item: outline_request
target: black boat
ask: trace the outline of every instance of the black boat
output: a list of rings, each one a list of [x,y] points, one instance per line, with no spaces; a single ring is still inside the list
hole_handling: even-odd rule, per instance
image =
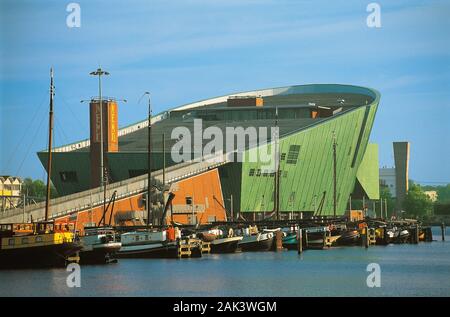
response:
[[[356,245],[360,240],[360,235],[358,231],[359,230],[349,230],[344,232],[343,232],[336,242],[339,245]]]
[[[211,253],[233,253],[237,251],[239,241],[240,241],[244,238],[241,236],[236,236],[234,237],[218,238],[210,242]]]
[[[238,242],[238,247],[241,251],[245,252],[254,251],[267,251],[271,250],[273,246],[274,236],[273,232],[261,232],[253,235],[243,236],[242,240]]]

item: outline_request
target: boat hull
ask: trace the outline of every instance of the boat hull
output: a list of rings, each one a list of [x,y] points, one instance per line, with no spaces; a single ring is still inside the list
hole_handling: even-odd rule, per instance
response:
[[[282,239],[282,244],[283,248],[285,248],[289,250],[294,250],[298,248],[298,242],[296,234],[290,234],[288,235]]]
[[[272,249],[273,245],[273,238],[268,238],[262,240],[246,242],[242,242],[238,244],[239,249],[244,252],[266,251],[268,251]]]
[[[211,250],[211,253],[233,253],[237,251],[239,241],[242,240],[242,237],[231,237],[233,238],[229,238],[215,239],[215,240],[211,242],[210,246]]]
[[[121,243],[111,243],[95,246],[90,250],[81,250],[80,255],[80,264],[101,264],[117,262],[116,253],[121,249]]]
[[[351,231],[347,231],[343,233],[342,234],[336,242],[339,245],[347,245],[345,246],[351,245],[355,245],[359,243],[360,239],[360,235],[358,231],[357,230],[353,230]]]
[[[70,258],[76,256],[81,247],[78,243],[70,242],[66,243],[42,246],[4,250],[0,250],[0,268],[33,268],[56,267],[64,267],[71,261]]]
[[[178,249],[177,245],[174,241],[173,243],[159,243],[145,244],[133,246],[124,246],[117,252],[116,257],[119,258],[178,258]]]

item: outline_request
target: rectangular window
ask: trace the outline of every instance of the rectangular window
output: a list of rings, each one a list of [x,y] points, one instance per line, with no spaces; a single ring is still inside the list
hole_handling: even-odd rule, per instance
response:
[[[186,205],[192,205],[192,197],[187,196],[186,198],[185,196]]]
[[[290,202],[294,202],[295,200],[295,192],[291,192],[289,199]]]
[[[256,175],[257,177],[261,176],[261,170],[259,169],[257,169]]]
[[[286,153],[282,153],[280,159],[281,161],[282,159],[282,161],[286,159]]]
[[[78,182],[77,173],[74,171],[64,171],[59,173],[60,174],[60,178],[62,182],[69,183],[74,183]]]
[[[289,150],[287,157],[286,163],[289,164],[296,164],[299,154],[300,149],[300,145],[290,145]]]
[[[249,176],[254,176],[255,172],[255,169],[250,169],[249,174]]]

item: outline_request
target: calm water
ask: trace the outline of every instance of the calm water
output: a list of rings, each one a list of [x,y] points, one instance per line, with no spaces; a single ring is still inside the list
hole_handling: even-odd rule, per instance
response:
[[[227,255],[209,255],[196,259],[169,260],[159,259],[121,259],[118,264],[90,266],[82,266],[81,271],[81,288],[69,288],[65,285],[68,274],[64,269],[0,271],[0,296],[7,296],[450,296],[450,236],[446,235],[446,242],[438,241],[416,245],[403,245],[375,246],[368,249],[357,247],[334,248],[327,250],[307,250],[299,257],[295,251],[250,253],[239,253]],[[378,263],[381,267],[381,288],[370,288],[365,285],[368,274],[366,268],[369,263]],[[440,231],[436,227],[434,231],[434,239],[440,239]]]

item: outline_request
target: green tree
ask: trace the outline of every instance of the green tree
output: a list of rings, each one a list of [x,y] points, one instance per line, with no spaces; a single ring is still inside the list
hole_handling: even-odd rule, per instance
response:
[[[43,181],[39,180],[33,180],[30,178],[25,178],[22,188],[23,193],[25,193],[28,197],[32,197],[37,200],[45,200],[46,198],[46,185]],[[51,183],[51,198],[55,198],[58,197],[58,194],[55,187]]]
[[[433,209],[433,203],[418,184],[411,184],[405,199],[404,203],[404,207],[408,217],[420,217],[427,216],[431,214]]]

